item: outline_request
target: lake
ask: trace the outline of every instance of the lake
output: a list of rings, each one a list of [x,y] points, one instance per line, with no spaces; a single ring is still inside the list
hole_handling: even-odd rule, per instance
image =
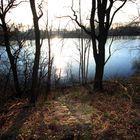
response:
[[[111,47],[111,52],[112,54],[110,58],[106,64],[105,67],[104,79],[107,79],[115,77],[128,77],[134,73],[134,71],[132,67],[133,66],[133,62],[139,58],[139,50],[135,49],[138,47],[140,47],[140,39],[139,37],[135,37],[131,38],[129,37],[127,38],[117,38],[113,40]],[[66,77],[68,72],[70,68],[72,73],[73,77],[78,78],[79,68],[79,52],[77,48],[77,47],[79,43],[79,39],[64,39],[54,38],[52,41],[52,54],[54,57],[54,65],[56,66],[57,72],[58,74],[61,68],[61,75],[62,77]],[[92,45],[90,49],[89,59],[88,78],[90,79],[94,79],[95,65],[93,57]],[[112,39],[108,39],[107,43],[106,44],[106,59],[109,55],[109,47]],[[44,51],[46,47],[44,46],[43,45],[42,49],[44,53]],[[84,45],[86,42],[87,41],[84,41]]]
[[[133,62],[139,58],[139,50],[135,49],[140,46],[140,37],[126,37],[124,38],[114,38],[111,47],[111,56],[105,66],[104,79],[108,79],[116,77],[127,77],[131,76],[134,72],[133,66]],[[74,80],[78,79],[79,73],[79,58],[80,60],[79,51],[79,46],[80,40],[77,38],[68,38],[64,39],[55,37],[51,41],[52,57],[54,57],[53,64],[53,73],[55,73],[55,76],[61,77],[61,79],[68,79],[72,77],[74,78]],[[34,56],[34,41],[31,42],[28,42],[27,47],[24,47],[22,51],[21,55],[19,59],[19,66],[22,71],[22,67],[25,61],[26,62],[28,58],[31,64]],[[89,42],[88,41],[88,39],[84,39],[83,44],[84,46],[88,43],[88,46],[86,47],[90,48],[89,53],[89,59],[88,76],[89,80],[93,80],[94,76],[95,68],[95,63],[93,57],[93,53],[92,49],[91,42]],[[41,49],[41,67],[45,67],[47,62],[48,50],[47,44],[48,40],[46,38],[43,43],[43,45]],[[5,48],[4,47],[0,47],[0,67],[1,71],[5,71],[7,69],[7,65],[9,64],[7,60],[7,56],[5,52]],[[109,55],[109,47],[112,39],[110,38],[109,38],[106,44],[106,60]],[[30,65],[31,69],[32,65]]]

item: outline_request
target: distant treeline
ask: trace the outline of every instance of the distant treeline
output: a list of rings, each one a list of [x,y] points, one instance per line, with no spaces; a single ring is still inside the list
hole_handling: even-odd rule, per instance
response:
[[[121,26],[119,27],[110,29],[109,32],[109,36],[140,36],[140,26]],[[82,33],[80,29],[76,29],[78,30],[70,31],[61,31],[59,32],[59,36],[66,38],[78,38],[83,37],[88,38],[89,36],[83,31]],[[97,31],[98,33],[98,28]],[[55,36],[55,33],[54,34]]]
[[[140,26],[121,26],[114,29],[112,29],[109,31],[109,35],[112,36],[139,36],[140,34]]]
[[[109,36],[140,36],[140,26],[121,26],[119,27],[118,27],[110,29],[109,34]],[[88,38],[89,36],[83,31],[82,31],[79,29],[71,31],[69,31],[65,29],[62,30],[57,30],[49,32],[49,36],[50,34],[51,38],[53,38],[57,36],[57,37],[68,38],[79,38],[83,37],[84,38]],[[17,31],[11,31],[10,34],[10,39],[13,40],[19,40],[23,39],[28,40],[33,40],[35,39],[34,30],[32,29],[30,29],[25,32],[19,31],[15,30]],[[41,38],[47,38],[47,32],[45,30],[41,30]],[[3,33],[1,29],[0,31],[0,39],[1,43],[3,39]],[[98,29],[97,30],[98,32]]]

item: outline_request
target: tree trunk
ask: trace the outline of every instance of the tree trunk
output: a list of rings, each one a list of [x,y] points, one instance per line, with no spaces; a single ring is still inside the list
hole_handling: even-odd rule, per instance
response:
[[[38,71],[39,67],[40,53],[41,46],[40,41],[40,36],[39,23],[38,25],[39,18],[38,18],[35,6],[35,0],[30,0],[30,6],[32,11],[33,17],[34,26],[35,36],[35,41],[36,49],[34,63],[33,67],[32,80],[31,92],[31,96],[30,103],[36,104],[35,103],[37,99],[38,93]]]
[[[95,57],[96,68],[95,71],[94,85],[94,89],[97,90],[102,90],[103,88],[103,77],[104,71],[105,57],[105,44],[106,40],[105,42],[104,38],[100,39],[103,41],[99,41],[98,48],[98,52],[97,57]]]
[[[47,12],[47,21],[46,30],[48,41],[48,73],[47,77],[46,90],[46,95],[48,95],[48,94],[51,90],[51,79],[52,67],[52,63],[53,59],[52,61],[51,50],[51,39],[52,29],[49,29],[49,22],[48,24],[49,19],[48,14],[48,9]]]
[[[47,26],[47,30],[48,44],[48,70],[47,81],[46,94],[48,94],[50,92],[51,88],[51,77],[52,65],[51,52],[51,35],[49,33],[48,28]]]
[[[105,64],[101,63],[101,58],[100,56],[100,61],[98,58],[96,65],[95,75],[94,82],[94,89],[97,90],[102,90],[103,88],[103,83],[102,85],[103,77],[104,69],[104,65]],[[103,60],[102,59],[102,61],[103,61]]]
[[[16,61],[14,57],[11,52],[10,45],[9,36],[7,27],[4,19],[0,19],[2,20],[2,26],[3,24],[2,28],[3,26],[4,36],[4,40],[6,48],[6,51],[10,62],[12,73],[13,73],[14,85],[16,93],[15,97],[16,96],[17,97],[21,97],[21,90],[19,85],[19,81],[17,71],[17,66]]]

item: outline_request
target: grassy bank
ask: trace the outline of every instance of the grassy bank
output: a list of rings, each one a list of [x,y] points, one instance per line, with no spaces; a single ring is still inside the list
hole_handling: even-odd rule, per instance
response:
[[[104,91],[100,92],[96,92],[92,90],[92,85],[83,86],[79,86],[62,89],[57,89],[51,92],[49,96],[46,99],[44,96],[40,96],[37,103],[36,107],[30,107],[27,99],[20,99],[8,100],[0,111],[0,139],[5,140],[9,139],[28,140],[95,140],[93,139],[102,140],[116,140],[114,139],[123,140],[138,140],[140,137],[140,112],[139,108],[140,102],[140,76],[133,76],[132,78],[124,80],[120,79],[107,81],[104,82]]]

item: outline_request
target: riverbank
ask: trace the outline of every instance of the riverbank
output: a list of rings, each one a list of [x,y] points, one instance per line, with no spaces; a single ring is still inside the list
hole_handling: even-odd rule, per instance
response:
[[[102,139],[113,140],[115,139],[136,140],[140,138],[140,112],[139,108],[140,102],[140,76],[136,75],[128,79],[117,79],[104,82],[104,92],[97,92],[93,91],[91,84],[87,86],[76,86],[68,88],[61,89],[57,89],[51,92],[47,99],[43,95],[39,97],[36,107],[30,107],[27,99],[16,99],[7,101],[3,107],[0,112],[0,139],[5,140],[17,139],[34,140],[67,140],[68,138],[72,140],[92,140],[96,139],[100,140]]]

